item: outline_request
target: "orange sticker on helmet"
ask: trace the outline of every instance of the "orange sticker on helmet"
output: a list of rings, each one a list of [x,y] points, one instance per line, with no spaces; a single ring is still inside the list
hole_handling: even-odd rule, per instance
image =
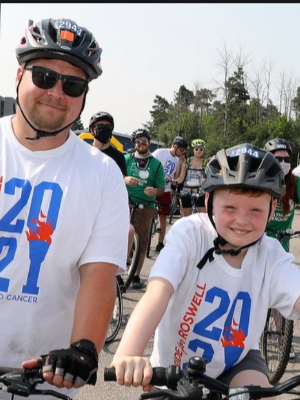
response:
[[[70,42],[72,42],[74,39],[74,33],[69,31],[61,31],[60,33],[60,37],[62,40],[66,40]]]

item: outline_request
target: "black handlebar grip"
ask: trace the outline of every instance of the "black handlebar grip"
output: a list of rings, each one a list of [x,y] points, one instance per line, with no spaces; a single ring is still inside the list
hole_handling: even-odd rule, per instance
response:
[[[116,381],[116,379],[115,368],[105,367],[104,370],[104,381]]]
[[[156,386],[167,386],[169,389],[176,390],[177,384],[181,377],[181,370],[179,366],[172,365],[167,368],[161,367],[153,367],[153,375],[150,383]],[[115,368],[110,368],[104,367],[104,381],[116,381]]]

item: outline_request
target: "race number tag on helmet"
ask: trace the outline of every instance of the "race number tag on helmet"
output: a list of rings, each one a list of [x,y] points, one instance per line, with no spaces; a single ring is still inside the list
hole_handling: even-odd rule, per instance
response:
[[[248,154],[253,157],[256,158],[261,158],[261,154],[259,151],[247,146],[241,146],[243,147],[239,147],[232,149],[229,156],[232,157],[236,157],[243,154]]]

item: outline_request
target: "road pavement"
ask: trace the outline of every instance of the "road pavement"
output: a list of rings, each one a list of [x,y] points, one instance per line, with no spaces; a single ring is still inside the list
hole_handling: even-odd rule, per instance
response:
[[[99,362],[98,379],[95,387],[86,385],[75,398],[74,400],[137,400],[142,392],[141,388],[129,388],[121,386],[112,382],[104,382],[103,377],[104,367],[108,367],[117,348],[128,319],[134,307],[145,290],[139,290],[131,289],[123,295],[124,305],[124,317],[120,332],[114,342],[105,346],[101,353]],[[296,354],[296,359],[290,360],[285,373],[281,380],[281,382],[295,375],[300,373],[300,367],[299,363],[300,357],[300,321],[295,321],[294,330],[294,336],[293,343]],[[142,270],[141,279],[145,282],[148,276],[150,270],[157,256],[154,250],[156,243],[156,237],[151,244],[150,259],[146,258],[145,263]],[[300,239],[295,238],[291,240],[291,251],[295,257],[296,264],[300,267]],[[293,229],[300,230],[300,211],[296,209],[296,215],[294,220]],[[148,344],[145,352],[145,356],[150,356],[152,348],[153,342],[152,339]],[[279,400],[289,399],[288,395],[282,395]]]

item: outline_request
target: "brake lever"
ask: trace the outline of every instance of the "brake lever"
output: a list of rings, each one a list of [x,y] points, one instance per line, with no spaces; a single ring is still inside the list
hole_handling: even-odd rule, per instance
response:
[[[15,371],[1,376],[1,380],[5,386],[2,389],[3,391],[25,397],[27,397],[31,394],[34,393],[36,385],[44,382],[45,381],[42,375],[41,370],[35,369],[30,370],[24,370],[23,372],[19,372]]]

